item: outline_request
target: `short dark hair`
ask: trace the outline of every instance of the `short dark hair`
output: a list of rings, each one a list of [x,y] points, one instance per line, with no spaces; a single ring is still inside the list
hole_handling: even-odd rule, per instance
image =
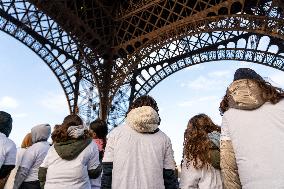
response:
[[[4,111],[0,111],[0,132],[4,134],[8,137],[11,132],[12,128],[12,124],[13,120],[10,114]]]
[[[94,120],[96,121],[91,122],[90,126],[90,130],[92,130],[95,134],[96,132],[96,136],[100,139],[102,139],[106,138],[106,136],[108,133],[108,128],[106,122],[98,118],[99,119]]]
[[[159,109],[157,104],[153,97],[149,96],[150,95],[147,95],[139,97],[133,102],[132,102],[129,108],[128,112],[129,112],[133,109],[144,106],[149,106],[153,108],[158,114],[159,110]]]

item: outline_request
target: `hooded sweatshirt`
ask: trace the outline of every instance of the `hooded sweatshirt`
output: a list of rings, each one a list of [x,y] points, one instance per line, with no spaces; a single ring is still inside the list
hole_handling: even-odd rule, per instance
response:
[[[101,173],[101,169],[99,159],[99,154],[97,146],[91,139],[82,139],[74,140],[76,139],[63,142],[59,143],[55,143],[50,149],[40,168],[39,178],[42,183],[42,188],[47,189],[87,189],[91,189],[90,178],[97,178]]]
[[[29,170],[28,174],[24,181],[25,182],[34,181],[38,180],[38,170],[47,153],[47,152],[50,147],[49,143],[47,141],[50,135],[51,131],[51,127],[47,124],[43,124],[36,126],[31,129],[32,141],[33,145],[26,150],[23,156],[20,166]]]
[[[264,102],[260,95],[261,91],[252,80],[243,79],[233,83],[229,88],[230,102],[230,109],[224,113],[222,122],[221,143],[221,167],[225,168],[223,170],[225,177],[225,183],[236,188],[251,189],[265,189],[270,188],[277,189],[284,188],[284,164],[282,163],[284,156],[284,100],[282,100],[276,104],[272,104],[269,102]],[[229,167],[233,167],[237,168],[241,185],[242,186],[236,187],[238,179],[234,179],[230,184],[232,177],[226,168],[229,162]],[[222,149],[223,147],[226,151],[230,145],[228,142],[232,143],[232,147],[235,154],[236,163],[237,167],[233,165],[235,163],[226,160],[231,157],[231,154],[225,153],[222,154]],[[238,177],[235,173],[234,177]]]
[[[175,169],[175,164],[171,142],[168,136],[158,129],[158,125],[160,121],[158,114],[154,109],[148,106],[143,106],[131,110],[126,117],[126,125],[122,126],[116,128],[109,134],[103,160],[103,168],[104,166],[102,181],[102,189],[106,189],[110,188],[115,189],[155,189],[176,188],[175,184],[176,181],[172,171]],[[106,169],[111,165],[110,170]],[[166,169],[170,172],[165,172]]]
[[[51,131],[51,127],[47,124],[42,124],[36,126],[31,129],[32,141],[33,145],[27,149],[23,155],[22,160],[18,169],[16,175],[13,188],[18,189],[23,183],[31,183],[36,188],[39,184],[33,181],[38,181],[38,175],[39,167],[45,157],[50,146],[47,140],[49,138]]]

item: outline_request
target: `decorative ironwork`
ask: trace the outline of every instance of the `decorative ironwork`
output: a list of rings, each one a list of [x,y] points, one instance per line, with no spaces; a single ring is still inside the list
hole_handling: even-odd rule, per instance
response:
[[[246,35],[249,33],[242,34],[242,35],[235,33],[235,37],[231,39],[228,39],[225,45],[223,39],[221,43],[216,40],[215,44],[210,44],[210,46],[206,46],[210,40],[210,34],[206,33],[201,35],[203,38],[203,46],[199,47],[193,46],[196,44],[190,43],[194,40],[186,38],[167,45],[165,48],[162,48],[153,53],[140,63],[132,82],[132,100],[140,96],[148,93],[160,82],[174,73],[187,67],[206,62],[228,60],[235,60],[258,63],[284,71],[284,53],[283,44],[278,42],[277,40],[266,36]],[[239,38],[236,42],[234,38]],[[199,44],[201,45],[201,40]]]
[[[103,0],[9,0],[0,0],[0,29],[22,42],[40,56],[55,74],[63,88],[67,98],[71,113],[80,113],[88,122],[98,117],[108,120],[110,126],[115,126],[121,122],[128,108],[128,104],[139,95],[146,94],[161,81],[175,72],[192,65],[215,60],[238,60],[255,62],[283,70],[283,52],[284,28],[283,13],[284,5],[281,0],[130,0]],[[259,49],[259,43],[265,39],[270,40],[265,49]],[[270,51],[272,46],[279,47],[277,52]],[[240,40],[245,46],[239,46]]]

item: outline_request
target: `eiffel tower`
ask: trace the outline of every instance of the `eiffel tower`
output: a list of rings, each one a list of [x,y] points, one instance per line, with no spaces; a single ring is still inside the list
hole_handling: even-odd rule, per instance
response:
[[[283,18],[284,0],[279,0],[0,0],[0,30],[19,40],[38,55],[49,67],[55,75],[63,88],[71,114],[80,114],[88,122],[98,117],[108,121],[109,127],[115,127],[123,120],[127,111],[129,104],[139,96],[148,94],[157,84],[174,73],[187,67],[206,62],[224,60],[234,60],[251,62],[261,64],[282,70],[284,65],[284,22]]]

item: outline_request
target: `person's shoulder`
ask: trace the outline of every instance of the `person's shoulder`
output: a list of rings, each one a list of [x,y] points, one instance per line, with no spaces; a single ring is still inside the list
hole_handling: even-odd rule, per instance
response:
[[[31,145],[33,146],[28,147],[26,151],[26,153],[32,153],[30,152],[37,153],[42,153],[40,152],[45,151],[49,149],[50,147],[51,146],[47,143],[43,142],[38,142],[33,144]]]
[[[126,132],[124,131],[128,128],[127,127],[126,125],[122,125],[115,127],[108,133],[107,138],[116,136],[120,134],[121,133]]]
[[[235,114],[237,112],[247,111],[245,110],[233,108],[229,108],[227,111],[226,110],[222,116],[223,119],[227,119],[226,118],[231,116]]]
[[[36,148],[36,144],[33,144],[25,150],[24,154],[29,154],[30,152],[34,152],[35,151],[37,147]]]
[[[284,105],[284,99],[282,99],[277,103],[275,104],[281,106],[283,107]]]
[[[88,146],[86,147],[89,148],[92,150],[98,150],[98,148],[96,143],[92,138],[92,140]]]
[[[169,136],[160,129],[159,130],[159,131],[154,134],[158,134],[156,135],[159,136],[159,137],[164,139],[165,141],[170,142],[171,142],[171,140]]]
[[[6,143],[7,147],[12,148],[16,150],[16,145],[13,140],[12,140],[8,138],[6,138]]]

